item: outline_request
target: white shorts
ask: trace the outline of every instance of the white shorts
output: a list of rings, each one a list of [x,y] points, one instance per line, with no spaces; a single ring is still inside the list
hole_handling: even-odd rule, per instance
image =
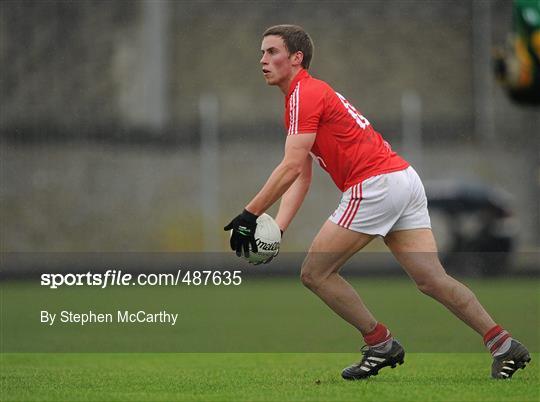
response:
[[[408,229],[431,228],[430,219],[427,208],[427,201],[424,188],[420,178],[412,166],[404,170],[371,177],[351,187],[344,192],[338,207],[329,219],[336,224],[354,231],[375,235],[386,236],[389,232]]]

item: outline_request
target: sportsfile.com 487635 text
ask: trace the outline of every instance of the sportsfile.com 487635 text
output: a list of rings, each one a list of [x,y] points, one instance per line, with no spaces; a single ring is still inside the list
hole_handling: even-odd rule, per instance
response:
[[[68,273],[45,273],[41,274],[41,286],[45,286],[51,289],[56,289],[63,286],[92,286],[104,288],[111,286],[208,286],[238,286],[242,284],[241,270],[230,271],[204,270],[183,270],[179,269],[176,273],[146,273],[132,274],[123,272],[120,270],[111,269],[104,272]]]

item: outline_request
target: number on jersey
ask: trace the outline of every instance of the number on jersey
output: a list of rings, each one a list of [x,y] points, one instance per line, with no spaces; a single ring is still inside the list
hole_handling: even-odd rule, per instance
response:
[[[344,97],[340,94],[336,92],[336,94],[341,101],[344,106],[347,110],[349,114],[353,117],[357,124],[363,129],[364,129],[369,125],[370,125],[369,121],[356,110],[354,106],[347,101],[345,97]]]

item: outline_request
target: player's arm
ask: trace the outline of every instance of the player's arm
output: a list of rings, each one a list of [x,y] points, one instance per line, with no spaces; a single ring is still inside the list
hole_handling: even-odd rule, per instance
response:
[[[316,137],[316,133],[308,133],[288,136],[285,145],[285,154],[283,159],[280,164],[276,167],[261,190],[245,208],[246,210],[255,215],[259,216],[275,203],[296,181],[303,171],[306,162]]]
[[[249,256],[249,246],[255,252],[257,252],[257,247],[254,235],[257,226],[256,219],[263,213],[281,197],[301,175],[306,160],[315,140],[315,133],[307,133],[309,134],[295,135],[288,136],[286,141],[284,158],[272,173],[263,187],[255,197],[246,207],[243,212],[233,219],[229,224],[224,227],[224,230],[232,230],[230,241],[231,249],[236,251],[237,256],[241,256],[242,251],[246,257]]]
[[[287,228],[299,209],[309,189],[312,178],[312,158],[309,154],[305,159],[302,170],[299,176],[289,188],[282,196],[279,209],[276,217],[276,221],[281,230],[284,232]]]

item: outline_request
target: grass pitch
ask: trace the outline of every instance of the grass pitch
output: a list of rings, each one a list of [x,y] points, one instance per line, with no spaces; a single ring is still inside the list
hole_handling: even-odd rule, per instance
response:
[[[206,288],[143,288],[104,290],[89,288],[48,290],[30,282],[14,282],[1,284],[0,357],[0,401],[354,401],[540,401],[539,348],[539,283],[535,280],[468,281],[468,283],[498,322],[506,327],[533,352],[532,361],[525,370],[519,370],[510,381],[497,381],[490,378],[491,357],[485,352],[480,337],[440,306],[418,292],[409,280],[354,278],[353,284],[378,317],[390,327],[407,350],[405,364],[395,369],[386,368],[377,376],[364,381],[346,382],[340,378],[341,369],[360,358],[360,353],[341,353],[356,350],[362,345],[359,335],[293,278],[250,280],[236,289]],[[39,308],[106,309],[108,306],[120,307],[175,308],[182,314],[181,322],[174,327],[161,329],[118,326],[50,327],[39,324]],[[167,351],[172,353],[106,353],[119,351]],[[85,353],[57,353],[76,350]]]
[[[342,367],[358,358],[356,354],[321,353],[317,354],[266,353],[203,353],[199,354],[184,353],[180,354],[6,354],[2,358],[2,381],[2,401],[282,401],[512,401],[539,401],[539,353],[534,354],[532,364],[524,370],[519,370],[511,380],[499,381],[489,379],[490,356],[485,353],[436,354],[428,353],[414,353],[406,355],[405,364],[395,369],[384,368],[378,376],[363,381],[347,382],[341,379],[339,374]]]

